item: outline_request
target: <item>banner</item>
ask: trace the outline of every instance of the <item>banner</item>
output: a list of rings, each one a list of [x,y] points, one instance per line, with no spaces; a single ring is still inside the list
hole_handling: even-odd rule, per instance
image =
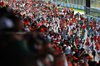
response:
[[[93,8],[90,8],[90,12],[93,12]]]
[[[96,22],[100,21],[100,19],[98,18],[96,18]]]
[[[99,10],[100,10],[100,9],[96,9]]]
[[[64,7],[64,3],[60,3],[61,7]]]
[[[83,6],[81,6],[81,10],[85,10],[85,7]]]
[[[74,9],[78,9],[78,5],[74,5]]]
[[[72,4],[67,4],[67,8],[68,6],[70,9],[71,5]]]
[[[100,15],[100,10],[98,9],[97,8],[97,13],[99,13]]]
[[[71,5],[72,9],[74,6],[72,3]]]
[[[78,9],[82,10],[81,9],[81,6],[79,5],[78,4]]]
[[[58,2],[54,2],[54,4],[58,5]]]
[[[99,13],[100,15],[100,10],[98,9],[90,8],[90,12]]]

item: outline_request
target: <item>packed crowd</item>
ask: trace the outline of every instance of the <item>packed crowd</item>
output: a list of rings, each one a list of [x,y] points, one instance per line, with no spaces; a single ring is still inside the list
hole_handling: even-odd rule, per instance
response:
[[[30,2],[18,1],[16,2],[11,3],[1,2],[0,5],[0,44],[1,66],[9,65],[10,66],[100,66],[100,60],[99,62],[95,61],[95,58],[96,54],[98,54],[99,57],[100,55],[100,21],[97,23],[92,17],[89,21],[88,18],[84,18],[84,15],[80,14],[79,12],[75,14],[74,13],[73,8],[64,7],[63,9],[60,5],[57,5],[53,4],[49,1],[48,3],[43,1],[32,1]],[[93,56],[90,55],[90,51],[92,51],[92,54]],[[86,46],[86,48],[83,47]]]

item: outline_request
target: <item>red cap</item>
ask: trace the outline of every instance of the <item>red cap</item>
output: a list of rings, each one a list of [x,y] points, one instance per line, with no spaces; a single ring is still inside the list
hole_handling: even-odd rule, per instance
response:
[[[78,50],[75,50],[75,52],[78,52]]]
[[[79,58],[73,57],[73,60],[77,60]]]

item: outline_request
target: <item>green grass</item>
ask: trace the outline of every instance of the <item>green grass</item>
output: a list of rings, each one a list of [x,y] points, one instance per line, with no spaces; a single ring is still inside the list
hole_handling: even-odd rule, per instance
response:
[[[97,17],[99,17],[100,19],[100,14],[98,13],[90,12],[91,15]]]
[[[77,9],[72,9],[75,11],[81,12],[85,13],[85,11]]]

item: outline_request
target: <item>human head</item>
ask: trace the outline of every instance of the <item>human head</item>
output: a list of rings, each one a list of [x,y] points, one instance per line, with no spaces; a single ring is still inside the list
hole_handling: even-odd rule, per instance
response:
[[[56,56],[55,57],[54,66],[64,66],[65,58],[64,54],[62,53]]]
[[[89,60],[92,61],[93,57],[91,56],[89,56]]]
[[[87,54],[84,55],[84,56],[86,60],[89,59],[89,55]]]

